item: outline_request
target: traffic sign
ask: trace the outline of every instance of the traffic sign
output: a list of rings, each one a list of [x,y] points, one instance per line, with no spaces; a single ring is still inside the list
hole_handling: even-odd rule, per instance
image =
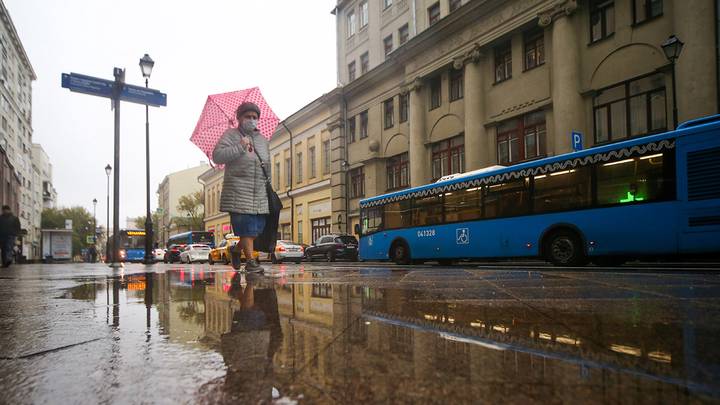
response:
[[[579,151],[583,149],[583,137],[582,133],[576,131],[572,131],[571,139],[572,143],[573,151]]]
[[[113,98],[114,81],[94,77],[75,73],[62,73],[62,87],[75,92],[109,98]],[[167,95],[157,90],[127,84],[123,84],[120,94],[120,100],[140,104],[159,107],[167,105]]]

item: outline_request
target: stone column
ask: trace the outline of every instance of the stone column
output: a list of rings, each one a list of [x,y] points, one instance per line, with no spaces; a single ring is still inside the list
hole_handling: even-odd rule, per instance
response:
[[[347,206],[346,202],[347,194],[347,176],[345,160],[345,139],[343,131],[343,121],[340,117],[327,124],[327,129],[330,134],[331,162],[331,205],[332,217],[331,219],[333,231],[337,229],[337,222],[339,218],[344,226],[347,224]],[[342,231],[347,231],[343,228]]]
[[[676,63],[676,86],[678,90],[678,107],[679,123],[691,119],[718,113],[717,84],[718,80],[715,56],[714,13],[714,2],[703,0],[687,0],[682,2],[675,1],[672,5],[672,12],[675,34],[685,45]],[[669,109],[672,110],[672,100],[668,96]],[[671,126],[672,118],[671,114],[667,120]]]
[[[485,126],[484,84],[482,75],[481,54],[477,46],[461,60],[455,61],[455,68],[460,69],[464,64],[464,105],[465,151],[466,171],[476,170],[491,165]]]
[[[409,112],[409,151],[410,183],[411,187],[419,186],[427,183],[429,179],[429,165],[427,159],[427,152],[425,147],[426,133],[425,116],[426,108],[426,104],[425,100],[426,96],[421,79],[416,79],[411,88]]]
[[[555,144],[553,154],[560,154],[572,151],[571,142],[571,134],[573,130],[579,131],[586,134],[588,129],[586,125],[584,102],[580,92],[581,87],[580,74],[579,37],[576,32],[574,23],[580,16],[573,14],[577,6],[576,1],[567,1],[548,12],[540,15],[540,26],[545,27],[552,24],[552,51],[551,68],[553,113],[555,126],[551,133],[555,141],[548,140],[547,145]]]

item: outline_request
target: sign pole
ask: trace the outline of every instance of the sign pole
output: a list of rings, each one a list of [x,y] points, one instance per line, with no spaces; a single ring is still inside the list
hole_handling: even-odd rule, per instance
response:
[[[120,100],[120,96],[124,85],[125,75],[124,69],[114,68],[114,77],[115,77],[112,101],[114,109],[114,175],[113,179],[114,183],[113,188],[114,192],[113,199],[113,250],[111,267],[119,267],[118,260],[120,248],[120,238],[118,237],[120,208],[119,204],[120,186]]]

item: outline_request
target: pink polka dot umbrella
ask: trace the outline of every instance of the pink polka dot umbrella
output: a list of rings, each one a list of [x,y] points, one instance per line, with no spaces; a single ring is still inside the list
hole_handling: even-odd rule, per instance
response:
[[[270,139],[279,123],[279,119],[264,99],[258,87],[208,96],[207,100],[190,140],[202,150],[211,162],[213,150],[225,131],[229,128],[238,126],[235,112],[239,105],[245,102],[252,102],[259,106],[261,112],[258,124],[258,129],[265,138]]]

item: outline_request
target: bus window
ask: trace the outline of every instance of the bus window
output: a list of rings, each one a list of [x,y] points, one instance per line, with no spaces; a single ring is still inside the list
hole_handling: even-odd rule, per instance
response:
[[[371,233],[376,232],[382,229],[382,207],[374,207],[372,208],[365,209],[361,211],[362,234],[365,235]]]
[[[482,187],[477,187],[469,189],[446,193],[444,201],[445,217],[445,222],[453,222],[475,220],[482,218]]]
[[[443,222],[443,211],[442,196],[440,195],[422,198],[413,199],[413,205],[412,226],[422,226],[440,224]]]
[[[591,172],[590,167],[580,167],[580,168],[561,171],[549,174],[534,176],[533,210],[535,213],[550,212],[577,209],[589,206],[592,202],[591,185]]]
[[[390,203],[384,206],[384,229],[397,229],[412,226],[411,212],[411,201],[409,200]]]
[[[525,215],[529,213],[529,198],[528,187],[529,179],[514,180],[509,182],[496,184],[485,187],[486,192],[484,201],[485,203],[485,218],[490,218],[516,216]]]
[[[674,171],[664,169],[664,162],[666,157],[661,154],[655,154],[646,156],[631,158],[603,164],[597,166],[597,201],[599,205],[607,205],[666,199],[672,197],[674,188]]]

